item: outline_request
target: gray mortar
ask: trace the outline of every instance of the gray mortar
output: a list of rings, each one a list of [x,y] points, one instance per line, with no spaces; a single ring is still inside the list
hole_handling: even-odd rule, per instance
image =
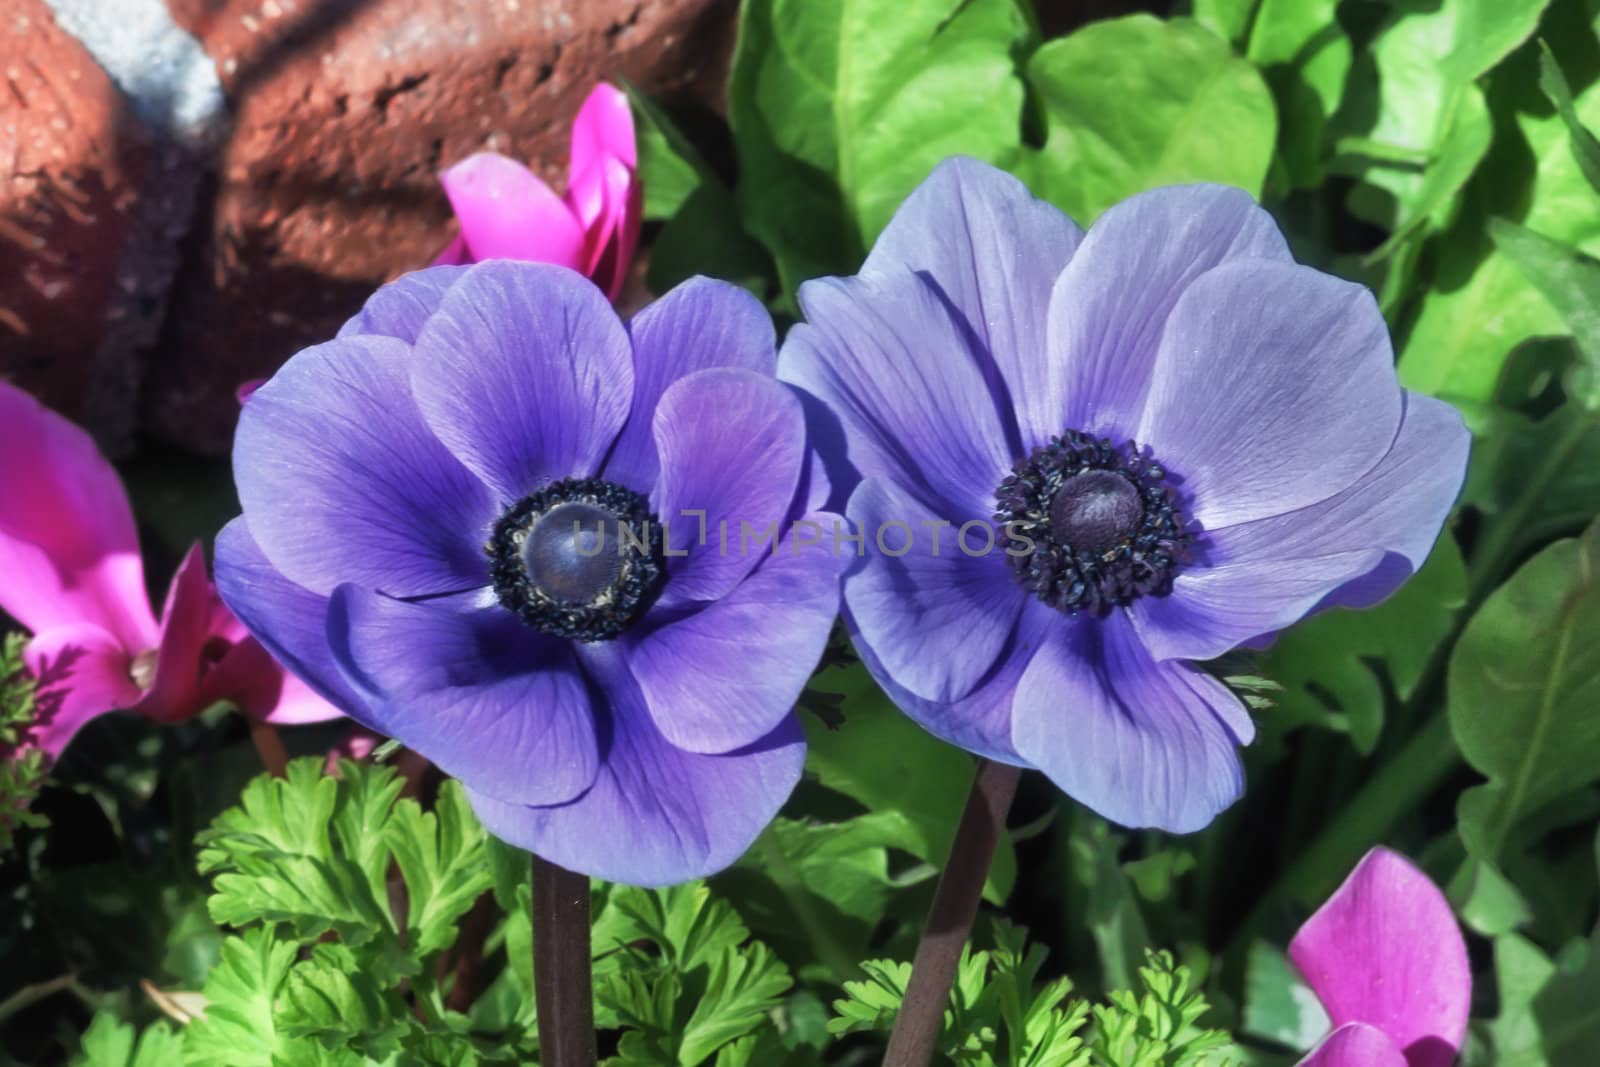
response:
[[[164,0],[47,0],[60,26],[80,41],[127,98],[152,137],[152,153],[128,239],[119,256],[113,295],[105,310],[105,330],[94,358],[86,400],[89,423],[108,450],[121,453],[131,444],[145,372],[145,355],[160,334],[170,290],[180,262],[180,244],[194,221],[204,177],[211,171],[228,122],[226,102],[214,64],[197,40],[173,21]]]

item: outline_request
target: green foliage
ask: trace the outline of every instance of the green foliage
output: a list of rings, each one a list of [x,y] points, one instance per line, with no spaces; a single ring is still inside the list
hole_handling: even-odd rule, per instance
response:
[[[16,751],[37,719],[36,685],[23,660],[23,650],[28,638],[20,633],[10,633],[0,644],[0,857],[11,851],[16,830],[24,826],[39,829],[49,826],[48,819],[30,810],[49,773],[49,765],[44,753],[36,749]]]
[[[1259,196],[1273,153],[1277,123],[1272,97],[1255,68],[1231,53],[1226,44],[1197,23],[1139,15],[1096,23],[1040,48],[1027,64],[1028,81],[1041,103],[1046,122],[1046,145],[1024,170],[1036,192],[1057,204],[1083,226],[1120,199],[1154,186],[1193,181],[1214,181],[1237,185]]]
[[[1600,645],[1591,639],[1600,627],[1600,521],[1578,539],[1555,542],[1527,563],[1473,617],[1457,646],[1450,666],[1450,722],[1461,753],[1491,781],[1464,793],[1460,802],[1460,834],[1470,852],[1491,862],[1500,857],[1516,824],[1539,808],[1600,778],[1600,718],[1592,714],[1600,697]]]
[[[1042,946],[1026,944],[1026,931],[1000,919],[993,927],[994,949],[963,952],[937,1047],[943,1062],[972,1067],[1214,1067],[1243,1061],[1226,1033],[1197,1025],[1210,1008],[1202,994],[1192,986],[1190,972],[1164,952],[1148,952],[1136,976],[1137,988],[1112,991],[1104,1003],[1093,1004],[1070,996],[1073,983],[1065,977],[1039,983],[1047,952]],[[867,979],[846,982],[828,1029],[837,1035],[891,1031],[912,972],[909,963],[872,959],[860,965]]]
[[[83,1036],[81,1051],[70,1062],[72,1067],[171,1067],[181,1061],[182,1037],[165,1023],[153,1024],[140,1033],[131,1025],[122,1022],[112,1013],[103,1011],[96,1014]]]
[[[1502,996],[1500,1012],[1488,1029],[1495,1051],[1495,1062],[1530,1067],[1590,1067],[1600,1049],[1600,945],[1600,936],[1573,944],[1560,961],[1552,961],[1536,945],[1513,933],[1495,941],[1496,977]]]
[[[1281,950],[1265,942],[1258,941],[1250,946],[1245,976],[1243,1021],[1241,1033],[1265,1039],[1300,1052],[1307,1052],[1332,1028],[1326,1011]]]

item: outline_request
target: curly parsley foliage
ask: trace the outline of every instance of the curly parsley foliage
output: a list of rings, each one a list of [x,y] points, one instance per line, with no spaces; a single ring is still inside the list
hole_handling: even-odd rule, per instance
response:
[[[23,660],[23,649],[28,638],[22,633],[11,633],[0,644],[0,855],[10,850],[16,830],[24,826],[40,828],[48,825],[48,819],[29,810],[48,774],[49,763],[43,752],[35,749],[20,752],[14,751],[37,721],[36,685]]]
[[[1146,965],[1139,970],[1140,991],[1113,991],[1104,1005],[1069,998],[1073,984],[1064,977],[1037,984],[1047,952],[1042,946],[1026,944],[1026,931],[1005,921],[995,921],[993,950],[963,953],[938,1046],[945,1059],[962,1067],[1222,1067],[1243,1062],[1228,1033],[1199,1027],[1198,1021],[1210,1009],[1202,994],[1192,987],[1190,972],[1165,952],[1147,952]],[[875,959],[862,964],[867,980],[844,983],[847,997],[834,1003],[837,1016],[827,1024],[834,1035],[891,1030],[912,971],[909,963]]]

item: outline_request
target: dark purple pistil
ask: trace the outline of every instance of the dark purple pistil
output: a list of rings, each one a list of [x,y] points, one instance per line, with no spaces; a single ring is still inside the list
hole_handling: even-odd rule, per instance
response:
[[[1101,551],[1113,547],[1137,534],[1143,518],[1143,507],[1138,490],[1123,476],[1110,470],[1092,469],[1068,478],[1056,490],[1049,506],[1049,529],[1058,541],[1091,551]]]
[[[603,595],[619,578],[623,563],[615,516],[586,502],[560,504],[543,515],[528,533],[522,552],[525,570],[529,579],[553,600],[576,604],[590,603]]]

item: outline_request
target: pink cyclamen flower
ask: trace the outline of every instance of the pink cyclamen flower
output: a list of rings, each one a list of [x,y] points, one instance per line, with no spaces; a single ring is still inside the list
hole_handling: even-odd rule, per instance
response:
[[[1470,1006],[1471,977],[1464,940],[1447,900],[1433,882],[1405,858],[1380,846],[1369,851],[1342,885],[1300,929],[1289,946],[1289,954],[1330,1016],[1334,1029],[1301,1063],[1301,1067],[1450,1067],[1464,1038]]]
[[[89,434],[12,385],[0,384],[0,576],[0,609],[33,634],[24,657],[47,699],[21,748],[38,748],[53,762],[86,721],[110,711],[126,708],[157,722],[182,722],[217,701],[230,700],[248,714],[274,722],[310,722],[336,717],[339,712],[278,666],[222,603],[206,573],[204,555],[198,543],[186,554],[171,584],[159,621],[149,603],[133,515],[122,483]]]
[[[632,118],[626,95],[604,82],[595,87],[578,113],[572,129],[569,177],[565,196],[559,196],[523,164],[493,152],[476,154],[443,171],[440,180],[460,222],[460,234],[440,255],[434,264],[468,264],[495,257],[553,263],[584,273],[615,301],[623,287],[639,234],[643,197],[636,173],[636,151]]]

